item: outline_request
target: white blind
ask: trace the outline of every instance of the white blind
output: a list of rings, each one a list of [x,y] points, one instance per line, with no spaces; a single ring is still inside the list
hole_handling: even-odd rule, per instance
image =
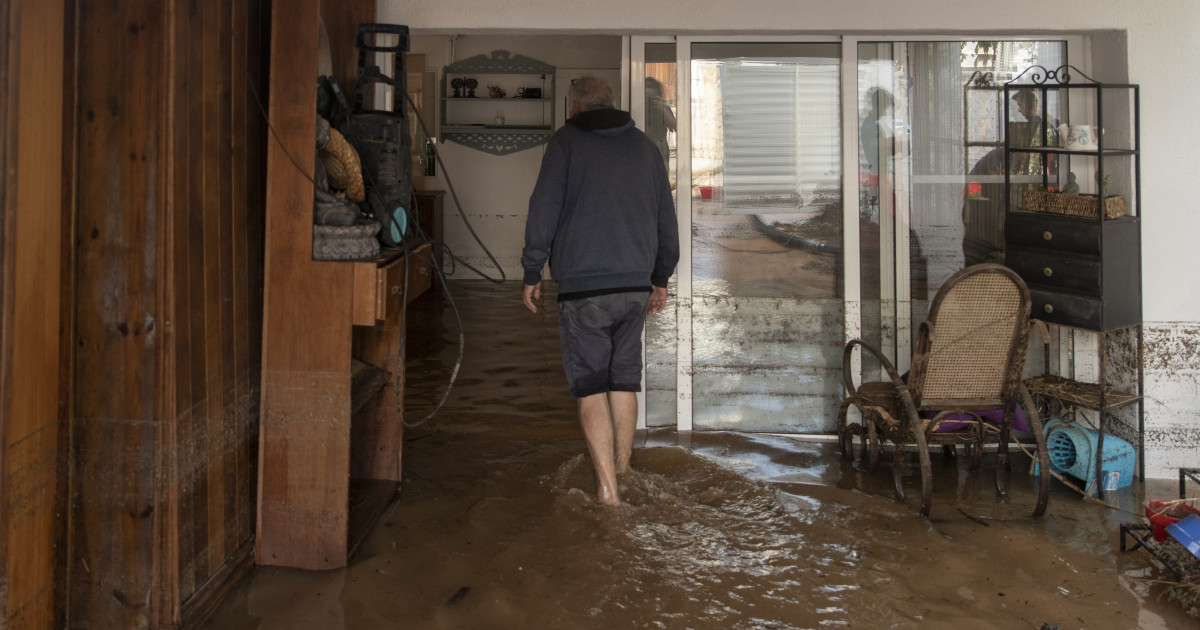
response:
[[[840,142],[838,64],[828,59],[734,59],[722,64],[721,76],[724,136],[724,191],[727,211],[735,213],[777,213],[798,212],[804,205],[840,192]]]

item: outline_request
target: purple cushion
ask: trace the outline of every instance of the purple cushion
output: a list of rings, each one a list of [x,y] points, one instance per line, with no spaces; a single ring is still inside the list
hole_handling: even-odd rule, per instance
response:
[[[972,415],[965,413],[944,415],[943,421],[934,432],[947,432],[960,430],[970,424],[966,422],[954,422],[956,421],[973,420]],[[1029,428],[1022,407],[1018,404],[1015,408],[1012,427],[1017,430],[1028,432]],[[977,412],[983,419],[997,426],[1002,426],[1004,411],[998,409]],[[930,412],[923,414],[926,418],[931,418],[937,414]]]
[[[934,432],[938,433],[958,431],[968,426],[974,418],[968,413],[947,414]],[[983,419],[997,426],[1002,426],[1005,411],[998,409],[975,412]],[[1027,432],[1030,430],[1022,407],[1019,403],[1015,408],[1012,425],[1014,429]],[[929,419],[935,416],[937,412],[926,412],[922,414],[924,418]],[[904,372],[900,378],[907,384],[909,372]]]

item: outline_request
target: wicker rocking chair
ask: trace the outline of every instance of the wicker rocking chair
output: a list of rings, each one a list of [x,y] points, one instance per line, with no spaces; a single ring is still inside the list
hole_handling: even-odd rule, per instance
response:
[[[1007,468],[1008,445],[1018,404],[1023,408],[1025,422],[1036,441],[1038,470],[1035,518],[1045,513],[1049,489],[1049,463],[1044,432],[1033,400],[1022,379],[1029,334],[1031,298],[1025,283],[1011,270],[998,264],[979,264],[957,272],[942,285],[933,302],[927,321],[921,324],[907,382],[880,351],[861,339],[851,340],[844,349],[843,366],[847,395],[839,410],[837,429],[843,456],[858,456],[864,470],[875,469],[883,441],[894,444],[893,475],[897,500],[904,500],[901,463],[909,444],[917,446],[922,484],[921,514],[928,517],[933,493],[929,447],[942,444],[944,451],[966,443],[973,453],[972,470],[978,469],[985,443],[997,443],[996,487],[1001,496],[1007,495],[1004,478]],[[855,347],[873,355],[886,371],[889,381],[853,385],[852,362]],[[862,423],[848,423],[847,414],[851,405],[862,411]],[[855,454],[856,437],[861,445]]]

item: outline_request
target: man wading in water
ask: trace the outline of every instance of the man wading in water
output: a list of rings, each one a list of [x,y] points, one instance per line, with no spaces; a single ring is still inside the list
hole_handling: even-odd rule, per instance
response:
[[[573,81],[569,93],[571,117],[549,140],[530,202],[522,257],[524,305],[536,314],[541,297],[542,269],[549,258],[551,275],[558,288],[559,327],[565,374],[578,404],[581,425],[597,475],[597,500],[606,505],[620,505],[616,476],[628,471],[634,436],[642,371],[641,337],[646,315],[664,310],[668,281],[678,261],[679,247],[676,218],[667,171],[655,143],[634,126],[629,113],[615,109],[612,89],[599,78],[588,76]]]

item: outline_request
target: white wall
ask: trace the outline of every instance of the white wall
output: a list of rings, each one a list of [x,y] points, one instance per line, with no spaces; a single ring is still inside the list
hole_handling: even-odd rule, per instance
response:
[[[1191,240],[1200,232],[1200,217],[1188,173],[1200,127],[1194,108],[1200,101],[1200,84],[1195,69],[1200,58],[1200,39],[1194,36],[1200,24],[1200,2],[1187,0],[1010,0],[1002,5],[980,1],[946,2],[942,0],[860,0],[836,3],[799,0],[763,0],[734,3],[696,3],[677,0],[614,0],[592,3],[567,3],[556,0],[516,0],[500,4],[465,0],[379,0],[378,20],[408,25],[414,34],[527,33],[679,34],[701,32],[740,33],[835,33],[1044,35],[1048,33],[1090,33],[1100,31],[1093,70],[1096,80],[1128,80],[1142,85],[1142,171],[1145,243],[1144,253],[1145,315],[1148,322],[1200,321],[1200,291],[1186,291],[1176,270],[1200,268],[1200,249]],[[1128,67],[1122,63],[1121,39],[1126,40]]]
[[[440,146],[444,169],[439,167],[437,177],[426,181],[426,188],[448,190],[446,179],[447,174],[461,205],[461,211],[448,193],[446,199],[445,242],[456,255],[492,278],[500,278],[500,272],[468,230],[462,219],[463,213],[483,244],[499,263],[507,280],[521,279],[520,260],[528,204],[544,151],[544,145],[498,157],[448,141]],[[508,36],[496,35],[413,35],[409,53],[425,54],[426,69],[441,68],[450,63],[479,55],[491,56],[492,51],[505,50],[550,64],[558,68],[619,69],[621,62],[621,38],[616,36],[569,37],[553,35]],[[480,276],[460,265],[451,276],[456,279],[474,279]],[[482,86],[476,90],[482,95],[485,90]]]
[[[1200,2],[1193,0],[1010,0],[1002,4],[973,0],[952,3],[941,0],[851,0],[844,2],[813,2],[809,0],[753,0],[735,3],[698,3],[675,0],[613,0],[591,3],[566,3],[559,0],[516,0],[502,4],[462,0],[379,0],[378,20],[409,25],[413,34],[471,34],[459,39],[455,57],[461,60],[473,40],[481,42],[470,54],[489,51],[499,39],[483,35],[543,34],[614,35],[719,33],[788,34],[879,34],[882,40],[895,35],[946,35],[1042,38],[1067,34],[1087,35],[1091,44],[1089,73],[1099,81],[1130,81],[1141,85],[1143,251],[1147,472],[1151,477],[1172,476],[1176,466],[1200,466],[1200,336],[1200,295],[1191,276],[1200,266],[1200,216],[1191,167],[1200,137],[1200,81],[1196,71],[1200,42],[1193,34],[1200,25]],[[541,151],[495,159],[448,148],[447,155],[461,165],[460,194],[473,189],[471,200],[494,235],[496,256],[512,261],[519,253],[525,201],[533,181],[526,173]],[[564,38],[561,50],[513,50],[566,68],[566,64],[553,56],[572,50],[575,38]],[[452,227],[452,247],[462,240]]]

